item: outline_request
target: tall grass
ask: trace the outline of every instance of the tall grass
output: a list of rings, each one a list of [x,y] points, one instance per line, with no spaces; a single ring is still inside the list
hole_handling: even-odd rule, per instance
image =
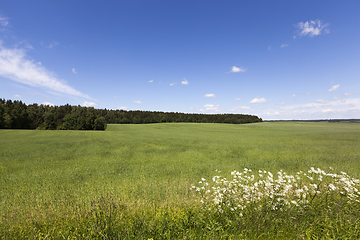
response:
[[[173,238],[230,238],[234,239],[251,238],[275,238],[279,237],[308,238],[315,236],[343,237],[354,238],[359,235],[359,206],[355,204],[350,205],[340,198],[334,200],[332,210],[317,211],[308,209],[304,212],[277,212],[267,211],[244,214],[244,218],[227,218],[217,212],[204,211],[200,197],[190,188],[202,178],[211,179],[215,169],[221,170],[224,177],[230,178],[233,170],[248,168],[256,171],[263,169],[276,173],[280,168],[290,174],[308,170],[312,165],[326,170],[331,165],[335,172],[343,171],[355,178],[360,178],[360,133],[360,124],[318,123],[258,123],[245,125],[206,124],[109,125],[106,132],[80,131],[56,131],[0,130],[0,235],[2,239],[51,238],[118,238],[122,239],[144,238],[164,239]],[[293,232],[294,228],[299,229],[301,233]],[[319,207],[324,199],[320,198]]]

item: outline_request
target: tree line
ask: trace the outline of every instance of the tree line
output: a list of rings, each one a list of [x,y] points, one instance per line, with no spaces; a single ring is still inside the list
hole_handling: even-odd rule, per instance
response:
[[[60,106],[39,105],[35,103],[30,105],[27,105],[21,101],[17,100],[14,101],[10,100],[0,99],[0,129],[21,129],[66,130],[105,130],[108,124],[142,124],[155,123],[178,122],[211,123],[226,123],[239,124],[260,122],[263,120],[257,116],[240,114],[200,114],[190,113],[168,112],[144,111],[111,110],[103,109],[96,109],[92,107],[72,106],[68,104]]]
[[[0,128],[11,129],[29,129],[52,130],[105,130],[107,125],[106,122],[105,117],[101,116],[99,111],[91,107],[72,106],[68,104],[63,106],[59,106],[39,105],[35,103],[31,105],[27,105],[21,101],[15,101],[0,99]]]

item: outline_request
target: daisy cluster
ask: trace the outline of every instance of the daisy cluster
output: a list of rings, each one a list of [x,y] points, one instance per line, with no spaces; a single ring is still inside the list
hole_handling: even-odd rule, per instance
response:
[[[334,196],[345,197],[349,203],[360,202],[360,180],[352,178],[344,172],[340,172],[340,174],[328,173],[318,168],[311,167],[307,172],[298,171],[295,175],[290,175],[281,170],[274,174],[268,171],[262,170],[255,172],[249,169],[245,168],[243,172],[235,171],[231,172],[232,179],[228,180],[219,176],[214,176],[210,182],[203,178],[199,181],[197,185],[192,186],[192,189],[201,194],[201,202],[206,209],[213,210],[222,213],[227,210],[239,212],[241,217],[246,208],[257,209],[259,210],[266,206],[269,209],[283,211],[290,207],[294,207],[305,208],[310,206],[314,200],[323,196]]]

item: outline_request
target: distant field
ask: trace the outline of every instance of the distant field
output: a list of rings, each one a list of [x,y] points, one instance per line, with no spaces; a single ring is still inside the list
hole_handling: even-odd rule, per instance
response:
[[[193,201],[194,197],[190,190],[190,186],[202,177],[209,178],[215,175],[215,170],[221,170],[223,175],[229,175],[230,171],[248,168],[255,170],[263,169],[275,172],[282,169],[289,173],[316,167],[326,170],[332,167],[337,171],[344,171],[356,178],[360,178],[360,123],[313,123],[283,122],[264,122],[260,123],[239,125],[225,124],[207,124],[175,123],[136,125],[108,125],[107,131],[52,131],[30,130],[0,130],[0,225],[7,226],[19,225],[27,221],[43,221],[61,216],[69,216],[80,207],[90,209],[92,201],[102,196],[111,196],[116,202],[135,207],[151,205],[158,206],[171,206]]]

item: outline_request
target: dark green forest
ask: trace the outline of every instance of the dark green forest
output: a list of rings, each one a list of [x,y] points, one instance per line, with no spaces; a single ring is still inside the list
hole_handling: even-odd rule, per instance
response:
[[[172,112],[138,111],[113,110],[101,109],[96,109],[92,107],[72,106],[68,104],[60,106],[53,106],[33,104],[27,105],[21,101],[17,100],[14,101],[10,100],[0,99],[0,129],[29,129],[52,130],[105,130],[108,124],[145,124],[154,123],[177,122],[212,123],[226,123],[239,124],[260,122],[263,120],[257,116],[240,114],[196,114]]]

